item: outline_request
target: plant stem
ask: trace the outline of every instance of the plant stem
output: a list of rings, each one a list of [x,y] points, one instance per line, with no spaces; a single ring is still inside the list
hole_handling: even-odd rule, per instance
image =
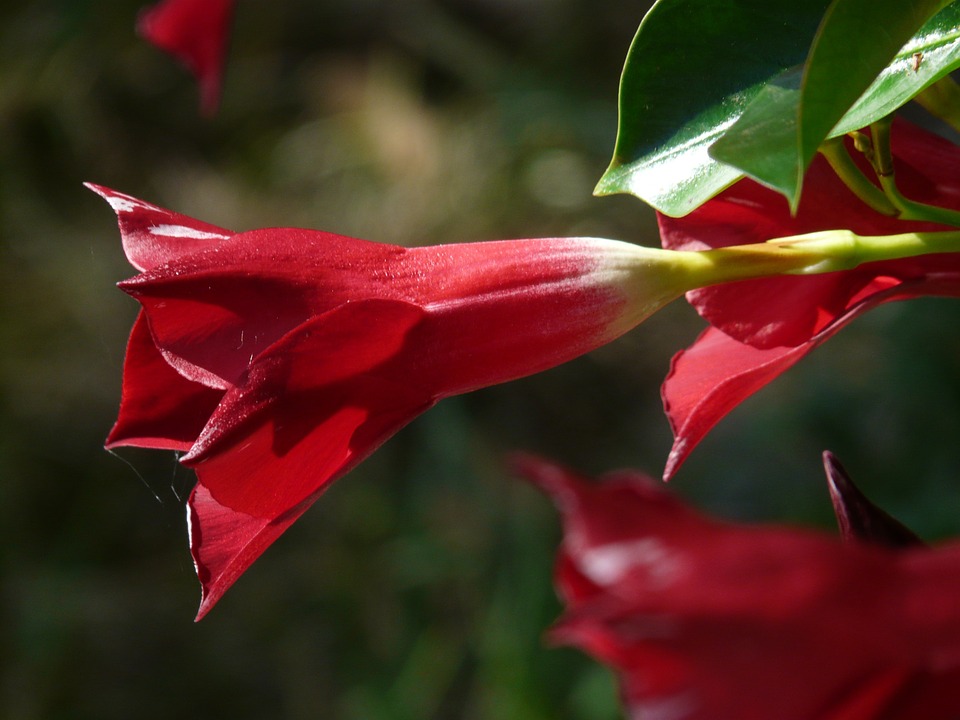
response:
[[[764,243],[736,246],[700,251],[685,252],[684,265],[693,287],[697,287],[777,275],[807,275],[849,270],[864,263],[898,259],[931,254],[960,252],[960,231],[907,233],[883,236],[859,236],[848,230],[833,230],[775,239]]]
[[[892,205],[899,211],[897,217],[903,220],[926,221],[955,226],[960,226],[960,212],[936,206],[915,202],[904,197],[896,186],[893,159],[890,142],[890,133],[892,116],[888,116],[870,125],[873,136],[874,154],[873,161],[881,188]]]
[[[873,152],[872,163],[877,174],[881,178],[888,176],[892,177],[894,173],[894,168],[890,137],[893,115],[888,115],[870,124],[872,138]]]
[[[813,274],[854,268],[864,263],[900,259],[925,255],[960,252],[960,231],[932,232],[918,232],[879,236],[859,236],[847,230],[841,230],[773,240],[769,242],[781,247],[785,246],[814,250],[820,246],[826,255],[820,264],[792,272],[791,274]]]
[[[877,212],[884,215],[894,217],[898,216],[899,211],[890,201],[882,190],[872,183],[851,158],[845,146],[843,138],[839,137],[826,140],[820,147],[819,150],[836,174],[851,191],[862,201]]]

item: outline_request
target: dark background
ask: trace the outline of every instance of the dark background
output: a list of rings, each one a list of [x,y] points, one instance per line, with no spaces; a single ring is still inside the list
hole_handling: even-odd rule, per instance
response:
[[[652,212],[636,199],[590,197],[614,147],[618,70],[647,3],[582,0],[239,0],[221,110],[214,119],[199,118],[195,84],[178,65],[133,35],[139,1],[42,0],[0,6],[0,718],[5,720],[170,718],[493,719],[616,718],[618,711],[612,676],[574,650],[546,648],[543,633],[560,610],[549,581],[559,530],[550,503],[504,470],[503,455],[517,448],[543,453],[591,474],[628,465],[659,475],[671,441],[657,393],[672,354],[693,340],[703,323],[680,301],[617,343],[542,375],[446,401],[416,421],[333,489],[257,562],[202,624],[191,623],[200,596],[186,545],[183,503],[193,480],[171,453],[101,449],[117,408],[124,343],[137,308],[112,284],[132,274],[123,257],[112,210],[80,184],[95,181],[224,227],[308,226],[386,242],[416,244],[552,235],[598,235],[657,245]],[[819,452],[832,448],[869,494],[931,540],[958,533],[958,303],[923,299],[882,308],[860,320],[721,423],[672,483],[698,505],[729,518],[815,524],[833,531]]]

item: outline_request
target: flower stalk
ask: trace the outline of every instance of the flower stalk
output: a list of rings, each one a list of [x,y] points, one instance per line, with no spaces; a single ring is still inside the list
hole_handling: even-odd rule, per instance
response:
[[[893,156],[891,149],[890,134],[893,117],[888,116],[870,125],[874,142],[873,164],[882,190],[890,202],[898,211],[897,217],[902,220],[911,220],[926,221],[955,226],[960,226],[960,212],[946,208],[915,202],[903,196],[896,184]]]
[[[863,202],[876,212],[889,217],[898,217],[899,211],[883,191],[870,181],[853,160],[847,150],[842,138],[838,137],[827,140],[820,146],[819,151],[842,182]]]
[[[900,259],[932,254],[960,252],[960,231],[930,232],[917,232],[878,236],[860,236],[848,230],[839,229],[773,239],[763,243],[735,246],[699,251],[672,251],[684,255],[684,263],[690,276],[691,289],[712,285],[775,275],[809,275],[850,270],[864,263]]]
[[[872,165],[880,187],[872,183],[850,156],[841,136],[824,142],[818,150],[845,186],[870,208],[880,214],[906,221],[912,220],[933,222],[960,227],[960,213],[950,209],[916,202],[905,197],[896,185],[894,163],[890,142],[892,117],[888,116],[870,126],[873,136],[872,142],[864,135],[859,133],[854,136],[855,146]],[[960,89],[958,89],[957,103],[958,121],[960,121]]]

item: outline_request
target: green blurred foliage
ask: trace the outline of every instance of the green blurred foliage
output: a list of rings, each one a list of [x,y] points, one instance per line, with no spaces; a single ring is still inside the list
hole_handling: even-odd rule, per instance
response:
[[[680,302],[615,344],[542,375],[446,401],[416,421],[331,491],[256,564],[202,624],[191,623],[199,594],[186,546],[183,501],[193,480],[170,453],[101,450],[117,406],[124,344],[136,305],[112,286],[132,272],[123,259],[113,213],[79,183],[95,181],[231,229],[298,224],[386,242],[413,244],[546,235],[597,235],[657,244],[652,213],[633,198],[589,196],[614,147],[618,69],[647,3],[594,3],[587,0],[315,0],[239,1],[222,108],[212,121],[199,118],[195,84],[169,58],[135,38],[132,28],[140,4],[131,0],[43,0],[0,7],[0,715],[4,720],[150,718],[515,719],[619,717],[613,679],[574,650],[547,648],[543,633],[560,610],[549,580],[560,529],[550,503],[506,472],[503,457],[514,448],[540,452],[592,474],[627,465],[659,474],[671,440],[656,394],[672,353],[692,341],[702,323]],[[829,524],[829,506],[818,459],[821,449],[833,449],[866,491],[929,538],[956,534],[959,345],[950,330],[960,318],[958,303],[930,300],[884,308],[863,319],[721,424],[679,474],[675,489],[727,517]]]

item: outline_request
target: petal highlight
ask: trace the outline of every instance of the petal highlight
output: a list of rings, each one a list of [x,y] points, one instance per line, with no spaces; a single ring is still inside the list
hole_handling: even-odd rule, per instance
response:
[[[173,212],[103,186],[85,182],[86,187],[105,199],[117,215],[124,251],[129,262],[138,270],[146,271],[173,261],[180,257],[210,247],[211,243],[227,239],[234,234],[229,231]]]

